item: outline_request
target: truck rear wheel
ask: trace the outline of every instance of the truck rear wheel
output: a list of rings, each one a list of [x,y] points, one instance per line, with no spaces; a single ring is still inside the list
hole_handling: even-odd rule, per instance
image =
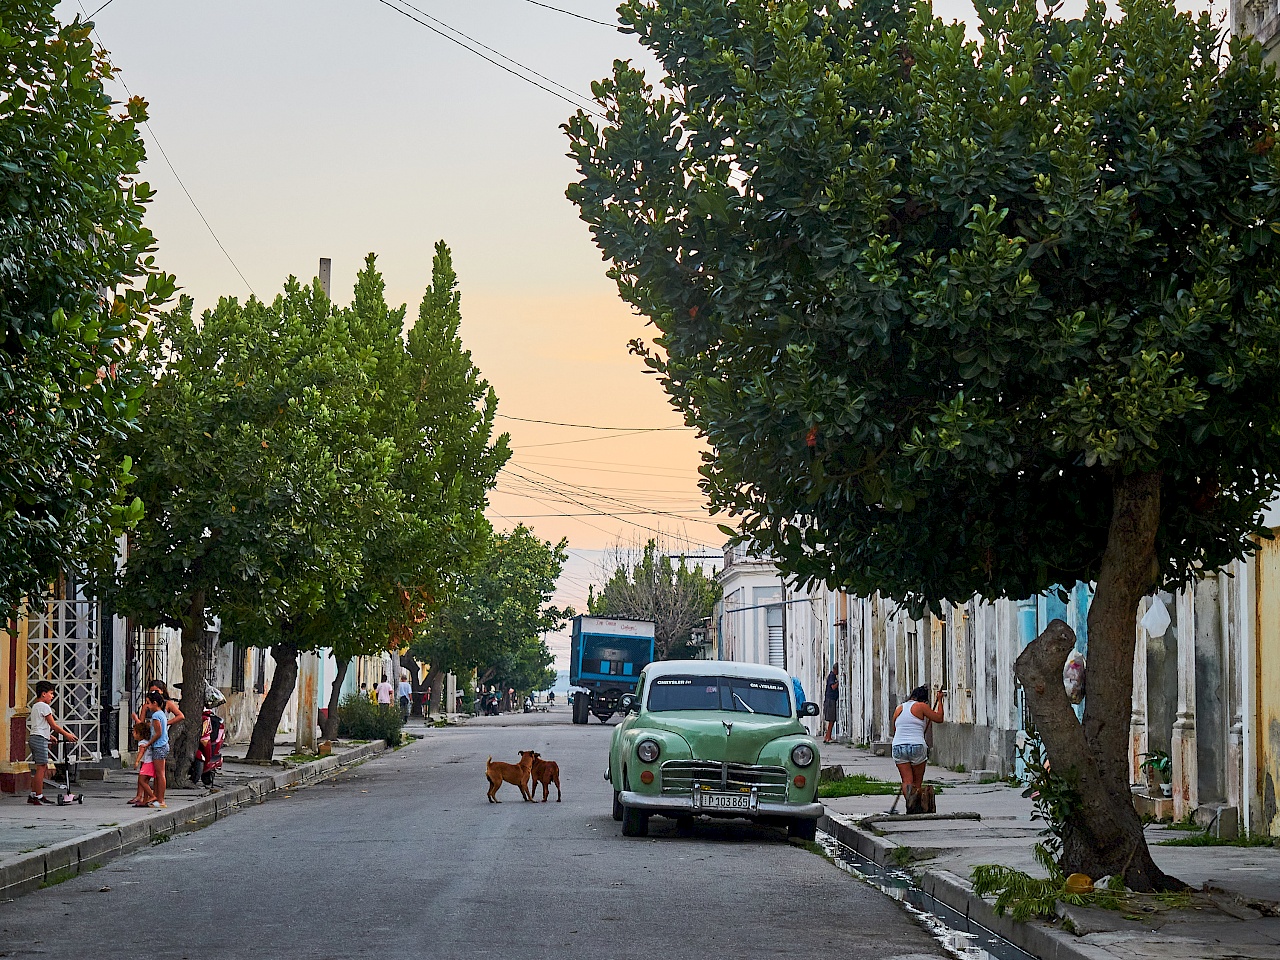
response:
[[[587,695],[583,693],[579,693],[575,695],[574,705],[573,722],[576,724],[586,724],[589,716],[589,700]]]

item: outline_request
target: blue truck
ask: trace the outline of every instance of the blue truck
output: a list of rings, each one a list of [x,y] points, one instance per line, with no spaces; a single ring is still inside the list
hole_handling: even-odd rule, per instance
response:
[[[654,659],[655,624],[651,621],[597,617],[579,615],[572,620],[570,683],[573,688],[573,723],[586,724],[592,713],[604,723],[617,711],[622,694],[635,692],[640,672]]]

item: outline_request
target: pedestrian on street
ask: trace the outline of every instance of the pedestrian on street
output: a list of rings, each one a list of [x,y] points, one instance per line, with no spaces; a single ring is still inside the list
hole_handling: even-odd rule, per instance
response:
[[[387,675],[383,674],[376,690],[377,702],[380,708],[388,711],[393,700],[394,691],[392,686],[388,679]]]
[[[928,687],[922,685],[911,691],[906,701],[896,708],[892,721],[893,738],[892,745],[892,755],[902,779],[901,793],[910,808],[913,794],[920,789],[923,781],[927,758],[926,723],[943,723],[943,704],[944,692],[940,687],[937,693],[934,708],[930,708],[928,702]]]
[[[148,695],[148,703],[152,711],[150,715],[151,731],[150,739],[138,745],[150,748],[154,770],[155,798],[149,806],[162,809],[168,807],[165,801],[166,783],[166,760],[170,750],[168,714],[165,709],[165,695],[158,690],[151,690]]]
[[[411,684],[407,673],[402,672],[398,690],[399,700],[403,721],[407,722],[409,718],[412,692]]]
[[[826,724],[826,729],[823,742],[829,744],[833,742],[833,730],[836,720],[839,695],[838,663],[833,663],[826,679],[823,706],[823,719]]]
[[[33,788],[27,799],[27,803],[33,805],[52,804],[56,801],[48,800],[43,796],[43,782],[46,776],[49,759],[49,744],[59,736],[70,742],[76,742],[78,738],[58,723],[53,714],[51,704],[56,686],[51,681],[43,680],[36,684],[36,699],[30,710],[28,745],[32,757],[33,771]]]

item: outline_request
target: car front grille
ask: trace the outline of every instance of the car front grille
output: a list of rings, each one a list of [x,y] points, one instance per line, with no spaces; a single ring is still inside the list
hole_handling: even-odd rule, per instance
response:
[[[788,773],[784,767],[776,766],[752,765],[691,760],[668,760],[661,765],[663,794],[690,794],[696,782],[711,789],[735,792],[743,789],[756,788],[759,801],[785,802],[787,798]]]

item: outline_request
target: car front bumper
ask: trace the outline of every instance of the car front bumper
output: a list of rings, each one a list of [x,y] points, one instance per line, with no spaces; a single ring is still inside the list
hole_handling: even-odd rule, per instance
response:
[[[730,811],[714,812],[701,808],[695,809],[692,796],[648,795],[633,791],[622,791],[619,798],[621,805],[660,814],[685,815],[711,815],[747,818],[765,816],[775,816],[815,820],[824,815],[825,809],[821,802],[799,803],[759,802],[754,812],[744,812]]]

